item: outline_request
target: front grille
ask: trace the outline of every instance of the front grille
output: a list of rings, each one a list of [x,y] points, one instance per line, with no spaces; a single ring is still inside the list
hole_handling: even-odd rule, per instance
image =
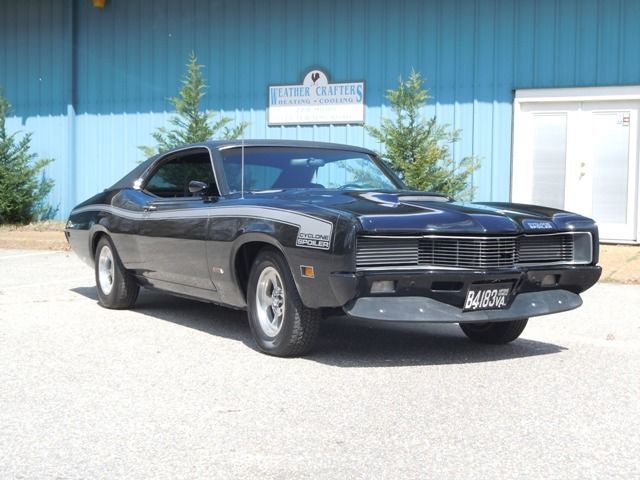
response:
[[[419,265],[419,243],[420,239],[416,237],[400,237],[391,239],[387,237],[359,237],[357,243],[356,263],[358,267],[385,265]]]
[[[400,236],[362,236],[357,239],[356,268],[388,267],[429,267],[475,269],[508,268],[527,265],[575,264],[575,244],[578,237],[589,233],[567,234],[525,235],[514,237]],[[581,263],[590,263],[590,260]]]
[[[441,238],[434,237],[421,239],[419,243],[419,265],[428,265],[446,267],[469,268],[501,268],[513,266],[516,253],[516,240],[512,238],[484,238],[480,239],[452,238]]]
[[[571,262],[574,257],[574,235],[568,234],[561,234],[559,235],[531,236],[523,236],[518,239],[518,254],[517,263],[522,264],[533,264],[563,262]]]

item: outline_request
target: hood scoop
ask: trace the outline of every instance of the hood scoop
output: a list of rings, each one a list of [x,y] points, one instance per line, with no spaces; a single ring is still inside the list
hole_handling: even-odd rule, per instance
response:
[[[423,195],[416,195],[398,196],[398,200],[403,203],[424,202],[448,202],[452,200],[448,196],[437,194],[427,193]]]
[[[424,195],[416,194],[407,195],[386,193],[369,192],[358,195],[362,198],[386,207],[396,207],[402,204],[404,204],[419,208],[428,208],[420,204],[424,202],[449,202],[452,200],[448,197],[443,195],[431,193],[425,193]]]

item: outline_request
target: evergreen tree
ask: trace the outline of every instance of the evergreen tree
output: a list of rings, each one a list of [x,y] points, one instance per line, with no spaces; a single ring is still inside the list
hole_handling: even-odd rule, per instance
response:
[[[0,224],[9,223],[27,223],[52,216],[54,212],[45,200],[53,187],[53,180],[45,178],[43,169],[54,160],[48,159],[38,159],[36,154],[30,152],[31,133],[25,134],[19,141],[16,137],[19,132],[8,133],[6,127],[6,119],[10,112],[11,106],[0,90]]]
[[[177,96],[169,99],[177,113],[168,120],[173,127],[169,129],[163,127],[159,128],[151,135],[156,142],[156,147],[144,146],[140,148],[147,157],[164,152],[184,144],[202,142],[216,137],[220,132],[220,137],[226,139],[232,139],[241,137],[248,125],[245,121],[233,128],[228,127],[232,120],[228,117],[223,117],[211,124],[209,123],[217,113],[210,110],[200,111],[200,101],[205,96],[207,87],[202,72],[203,65],[198,64],[195,54],[191,53],[187,66],[187,71],[182,80],[182,87]]]
[[[428,119],[423,118],[421,111],[431,97],[423,86],[424,80],[419,73],[413,71],[406,82],[400,77],[397,89],[387,91],[387,97],[395,115],[395,119],[383,118],[380,129],[367,125],[367,131],[386,148],[382,156],[388,161],[409,187],[417,189],[435,192],[463,199],[470,199],[473,195],[473,187],[469,184],[470,177],[479,164],[475,157],[467,157],[456,163],[452,157],[449,149],[450,145],[458,141],[460,137],[460,131],[451,129],[447,124],[438,124],[435,116]]]

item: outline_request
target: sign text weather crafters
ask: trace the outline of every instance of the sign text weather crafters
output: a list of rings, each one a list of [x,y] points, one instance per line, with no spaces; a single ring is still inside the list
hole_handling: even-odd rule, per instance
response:
[[[319,70],[312,70],[305,77],[302,85],[278,85],[269,87],[269,104],[268,121],[269,125],[327,124],[364,124],[364,82],[337,83],[329,84],[326,74]]]

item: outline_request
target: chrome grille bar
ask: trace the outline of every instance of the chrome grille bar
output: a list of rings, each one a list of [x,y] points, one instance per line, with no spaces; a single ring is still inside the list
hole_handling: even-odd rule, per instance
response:
[[[358,239],[358,245],[356,257],[357,266],[397,265],[418,265],[419,249],[418,244],[419,238],[407,238],[399,237],[392,242],[385,238],[362,237]]]
[[[552,235],[538,238],[533,236],[526,236],[519,238],[518,255],[518,263],[530,264],[554,262],[572,262],[574,255],[574,240],[572,235],[567,234],[563,235]]]

